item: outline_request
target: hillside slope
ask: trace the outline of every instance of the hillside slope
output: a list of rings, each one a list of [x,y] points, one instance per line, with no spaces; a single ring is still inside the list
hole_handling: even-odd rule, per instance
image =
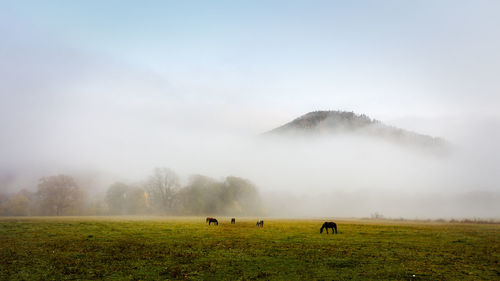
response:
[[[413,132],[387,125],[375,119],[373,119],[363,114],[356,114],[352,112],[340,111],[314,111],[299,117],[292,121],[265,133],[264,135],[287,136],[287,137],[296,136],[338,135],[352,134],[379,138],[404,144],[432,147],[443,146],[444,140],[434,137]]]

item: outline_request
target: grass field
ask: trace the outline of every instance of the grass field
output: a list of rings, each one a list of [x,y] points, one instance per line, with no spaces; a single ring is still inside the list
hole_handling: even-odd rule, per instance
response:
[[[228,218],[220,218],[220,226],[206,226],[204,218],[68,217],[64,218],[0,218],[0,280],[53,280],[76,279],[143,280],[172,279],[217,280],[340,280],[344,279],[423,280],[500,280],[500,225],[351,221],[336,220],[339,227],[339,235],[329,235],[318,233],[322,220],[287,220],[265,219],[264,229],[255,227],[255,219],[237,219],[236,224],[231,226]]]

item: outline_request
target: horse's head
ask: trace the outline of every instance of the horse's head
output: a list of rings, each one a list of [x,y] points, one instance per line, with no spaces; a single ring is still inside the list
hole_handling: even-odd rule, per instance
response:
[[[323,232],[324,226],[322,226],[320,230],[320,234]]]

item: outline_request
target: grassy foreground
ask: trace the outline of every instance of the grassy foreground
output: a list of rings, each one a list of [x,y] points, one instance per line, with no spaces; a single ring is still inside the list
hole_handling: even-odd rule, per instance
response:
[[[204,218],[70,217],[66,218],[0,218],[0,280],[52,280],[75,279],[144,280],[173,279],[212,280],[340,280],[344,279],[423,280],[500,280],[500,225],[455,224],[353,221],[336,220],[339,226],[339,235],[319,234],[321,220],[283,220],[265,219],[264,229],[255,227],[255,219],[237,219],[236,224],[231,226],[228,218],[221,218],[219,226],[206,226]]]

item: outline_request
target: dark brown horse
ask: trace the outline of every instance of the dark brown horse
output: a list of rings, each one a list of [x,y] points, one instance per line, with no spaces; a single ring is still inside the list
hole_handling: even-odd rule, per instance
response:
[[[257,220],[256,226],[259,227],[263,227],[264,221],[262,220],[258,221]]]
[[[206,221],[207,221],[210,226],[212,222],[213,223],[216,225],[218,225],[218,223],[217,219],[209,217],[207,217]]]
[[[323,231],[323,229],[326,229],[326,233],[328,234],[328,228],[331,228],[332,230],[332,234],[337,234],[337,227],[336,223],[332,222],[324,222],[324,223],[321,228],[320,231],[321,234]]]
[[[235,224],[235,218],[232,218],[231,220],[231,224]]]

